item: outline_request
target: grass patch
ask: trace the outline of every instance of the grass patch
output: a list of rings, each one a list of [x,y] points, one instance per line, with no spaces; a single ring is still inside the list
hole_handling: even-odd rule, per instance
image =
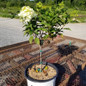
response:
[[[85,15],[86,15],[86,11],[82,11],[78,10],[78,14]]]
[[[18,18],[18,16],[17,15],[20,10],[20,7],[12,7],[2,8],[1,6],[0,11],[0,17],[5,17],[14,18]]]
[[[68,11],[68,13],[70,13],[72,17],[71,21],[69,22],[74,23],[86,23],[86,11],[77,10],[73,8],[69,8]]]
[[[86,11],[77,10],[73,8],[69,8],[68,10],[68,14],[69,12],[72,16],[72,18],[70,22],[73,23],[86,23]],[[13,18],[18,18],[17,14],[18,14],[21,8],[21,7],[16,6],[18,7],[12,6],[14,7],[5,7],[7,8],[3,7],[0,7],[0,17],[4,17]]]
[[[78,17],[75,19],[79,21],[79,23],[86,23],[86,17]]]

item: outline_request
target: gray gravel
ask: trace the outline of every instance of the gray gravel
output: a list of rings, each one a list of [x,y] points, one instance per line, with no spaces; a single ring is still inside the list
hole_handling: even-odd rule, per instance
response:
[[[24,41],[28,40],[28,37],[25,37],[23,34],[23,29],[25,28],[22,28],[23,26],[21,22],[17,19],[4,18],[0,18],[0,47],[1,47],[13,44]],[[86,40],[86,23],[76,23],[74,24],[67,24],[66,27],[70,27],[72,31],[66,31],[65,29],[64,34],[65,35],[77,38]]]

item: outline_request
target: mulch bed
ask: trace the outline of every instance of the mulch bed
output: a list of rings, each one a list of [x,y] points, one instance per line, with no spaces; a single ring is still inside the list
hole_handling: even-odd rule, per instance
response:
[[[86,41],[84,40],[77,39],[65,36],[63,37],[65,38],[55,38],[54,41],[50,40],[53,41],[49,44],[45,41],[44,45],[42,46],[43,52],[42,56],[43,60],[54,64],[58,69],[60,71],[57,78],[56,82],[56,86],[86,86],[84,82],[83,81],[83,73],[81,72],[85,65],[86,61]],[[0,70],[0,86],[27,86],[26,84],[26,80],[24,76],[24,71],[26,66],[31,63],[40,61],[39,60],[39,47],[35,44],[29,44],[28,41],[24,42],[8,46],[7,46],[0,48],[0,68],[3,68],[1,69]],[[84,78],[85,80],[86,78],[86,77]]]

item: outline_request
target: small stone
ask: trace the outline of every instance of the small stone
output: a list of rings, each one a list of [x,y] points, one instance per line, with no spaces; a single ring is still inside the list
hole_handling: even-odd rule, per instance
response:
[[[41,79],[44,80],[44,78]]]
[[[44,76],[48,76],[48,75],[47,71],[43,70],[43,73],[46,75]]]
[[[46,73],[45,76],[48,76],[48,73]]]
[[[47,71],[43,70],[43,73],[47,73]]]

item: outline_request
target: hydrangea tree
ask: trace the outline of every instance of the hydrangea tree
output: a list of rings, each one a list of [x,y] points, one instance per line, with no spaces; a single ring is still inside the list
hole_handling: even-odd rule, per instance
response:
[[[29,36],[29,42],[32,43],[32,41],[36,41],[34,42],[40,45],[40,63],[42,62],[41,55],[42,52],[41,47],[43,41],[41,40],[44,40],[48,38],[52,38],[52,39],[58,35],[58,34],[61,35],[62,35],[62,33],[64,29],[69,30],[71,29],[67,28],[64,28],[65,24],[67,24],[68,23],[70,19],[70,15],[67,13],[67,9],[64,8],[64,6],[63,2],[57,5],[46,6],[42,6],[44,5],[40,2],[38,3],[37,4],[34,10],[28,6],[26,6],[22,7],[21,12],[20,10],[19,16],[23,23],[25,28],[24,33],[25,35]]]

